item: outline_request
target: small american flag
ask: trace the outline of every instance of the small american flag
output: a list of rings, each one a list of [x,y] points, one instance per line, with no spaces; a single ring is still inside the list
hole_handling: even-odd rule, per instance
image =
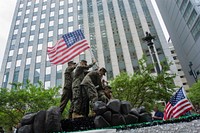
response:
[[[172,118],[178,118],[178,117],[183,115],[187,112],[191,110],[192,110],[193,106],[192,105],[188,100],[185,94],[185,92],[182,86],[170,100],[167,104],[164,110],[164,118],[162,119],[166,120]]]
[[[52,47],[48,47],[47,50],[48,55],[51,63],[56,65],[59,64],[63,64],[71,60],[81,53],[89,48],[90,48],[87,41],[84,36],[83,32],[79,29],[79,30],[74,31],[63,35],[61,39],[57,41],[57,43]]]

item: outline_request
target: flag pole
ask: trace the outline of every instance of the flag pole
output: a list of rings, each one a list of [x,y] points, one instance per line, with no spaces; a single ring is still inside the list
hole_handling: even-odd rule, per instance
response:
[[[95,59],[96,63],[97,69],[99,67],[98,63],[95,57],[93,52],[92,52],[91,48],[89,49],[91,56],[92,60],[94,61]]]

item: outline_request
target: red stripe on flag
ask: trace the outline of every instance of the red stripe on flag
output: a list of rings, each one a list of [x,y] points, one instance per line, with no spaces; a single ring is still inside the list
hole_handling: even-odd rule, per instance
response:
[[[50,61],[53,64],[63,64],[69,61],[74,58],[74,57],[78,55],[89,48],[90,48],[87,42],[88,41],[84,39],[84,40],[81,41],[76,43],[72,46],[68,48],[67,47],[63,48],[65,47],[58,47],[61,48],[53,51],[55,52],[48,52]]]

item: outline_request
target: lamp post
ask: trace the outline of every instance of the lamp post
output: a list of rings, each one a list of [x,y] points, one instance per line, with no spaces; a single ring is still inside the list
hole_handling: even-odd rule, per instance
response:
[[[193,66],[192,62],[189,62],[189,65],[190,69],[189,74],[193,76],[196,82],[198,81],[197,78],[198,80],[198,76],[200,73],[199,71],[196,71],[192,69],[192,64]]]
[[[151,41],[155,39],[155,36],[152,36],[150,33],[146,32],[146,36],[143,38],[142,39],[142,40],[147,42],[147,46],[149,47],[151,55],[152,55],[153,61],[154,61],[157,73],[160,73],[161,71],[160,67],[158,63],[158,60],[156,56],[156,53],[155,53],[153,44],[155,44]]]

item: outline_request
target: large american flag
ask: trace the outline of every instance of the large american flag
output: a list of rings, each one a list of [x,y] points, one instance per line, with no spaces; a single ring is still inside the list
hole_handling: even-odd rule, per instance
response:
[[[172,118],[178,118],[178,117],[183,115],[187,112],[191,110],[192,110],[193,106],[192,105],[188,100],[185,94],[185,92],[182,86],[170,100],[167,104],[164,110],[164,118],[162,119],[166,120]]]
[[[59,64],[63,64],[71,60],[78,55],[89,48],[90,48],[86,39],[85,38],[83,33],[80,29],[63,35],[61,39],[57,41],[57,43],[52,47],[48,47],[47,50],[48,55],[51,63],[56,65]]]

